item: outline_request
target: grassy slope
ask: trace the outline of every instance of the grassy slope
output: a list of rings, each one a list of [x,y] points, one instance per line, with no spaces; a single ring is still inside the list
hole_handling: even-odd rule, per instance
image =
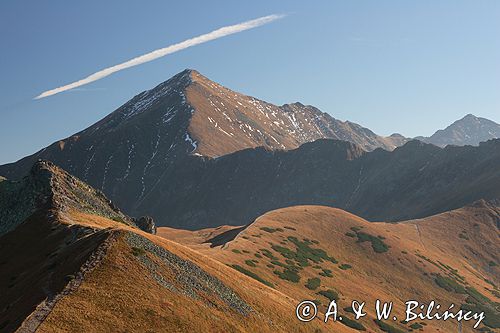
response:
[[[274,284],[276,288],[298,301],[304,299],[318,299],[325,305],[326,299],[317,292],[332,289],[340,293],[340,303],[344,308],[353,299],[367,300],[371,305],[376,298],[395,301],[399,305],[394,308],[399,319],[404,318],[402,304],[407,300],[416,298],[421,301],[438,300],[441,304],[464,303],[467,295],[447,291],[437,285],[435,281],[438,276],[448,277],[466,287],[472,287],[494,302],[499,302],[498,293],[485,279],[498,286],[498,269],[489,265],[491,261],[499,262],[497,256],[499,241],[498,230],[494,222],[498,220],[498,211],[480,203],[475,207],[468,207],[427,218],[397,224],[371,223],[339,209],[316,206],[299,206],[276,210],[263,215],[231,241],[222,247],[210,248],[203,236],[212,235],[218,231],[213,229],[195,232],[189,246],[226,264],[238,265],[256,274],[261,278]],[[272,263],[261,249],[267,249],[282,264],[287,264],[281,253],[272,249],[273,245],[296,250],[288,236],[311,240],[309,247],[322,249],[337,260],[337,265],[327,260],[298,270],[299,283],[283,280],[272,271],[283,269]],[[389,246],[387,252],[376,253],[370,241],[359,243],[357,233],[379,237],[381,243]],[[429,321],[426,330],[456,331],[456,324],[450,321],[444,322]],[[179,241],[190,239],[185,233],[166,228],[160,228],[160,235]],[[305,287],[307,280],[320,277],[321,286],[314,291]],[[367,328],[378,330],[371,319],[361,321]],[[323,269],[331,270],[332,278],[321,275]],[[340,269],[340,264],[349,264],[352,268]]]
[[[113,228],[120,231],[118,239],[112,246],[103,262],[97,269],[87,276],[78,290],[61,299],[37,332],[96,331],[135,332],[171,332],[198,331],[243,332],[300,332],[326,328],[320,323],[315,323],[313,327],[297,325],[293,318],[293,305],[288,297],[249,278],[222,264],[204,256],[186,247],[156,236],[150,235],[129,227],[100,217],[73,212],[66,216],[67,221],[96,228]],[[240,314],[210,295],[201,295],[199,299],[194,299],[185,295],[173,292],[157,283],[146,268],[137,259],[132,249],[125,239],[128,231],[133,231],[149,239],[158,245],[182,258],[193,262],[210,275],[219,279],[225,285],[235,291],[254,311],[247,316]],[[175,273],[172,269],[164,265],[149,253],[144,253],[159,265],[157,272],[168,281],[174,281]]]

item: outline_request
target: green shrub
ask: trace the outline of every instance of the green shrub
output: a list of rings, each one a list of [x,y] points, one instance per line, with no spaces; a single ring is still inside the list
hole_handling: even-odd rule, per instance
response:
[[[379,238],[369,234],[362,232],[357,232],[356,234],[358,238],[358,242],[360,243],[370,241],[373,249],[376,253],[383,253],[388,251],[389,247],[383,240]]]
[[[265,256],[271,260],[279,260],[278,258],[274,256],[272,252],[267,249],[260,249],[260,250],[264,256]]]
[[[355,329],[359,331],[366,331],[366,328],[359,322],[355,320],[353,320],[345,316],[342,316],[342,320],[339,322],[341,323],[348,327]]]
[[[313,300],[313,303],[318,306],[322,305],[321,304],[321,300],[317,299]]]
[[[331,270],[327,269],[323,269],[321,270],[323,271],[318,274],[325,277],[333,277],[332,272]]]
[[[281,232],[285,231],[281,228],[262,227],[259,229],[269,233],[273,233],[279,231],[277,232]]]
[[[323,290],[319,292],[318,293],[318,294],[323,296],[330,300],[331,301],[340,299],[338,294],[335,290],[329,289],[327,290]]]
[[[349,237],[354,238],[356,237],[356,234],[351,232],[348,232],[344,234]]]
[[[309,266],[308,260],[310,260],[317,264],[323,261],[330,261],[333,263],[337,263],[336,259],[329,256],[324,250],[316,248],[311,248],[310,245],[312,243],[305,241],[300,241],[295,237],[289,236],[288,239],[291,242],[296,246],[296,250],[295,254],[296,254],[295,260],[302,264],[300,266]]]
[[[487,304],[491,304],[492,302],[491,300],[483,295],[474,288],[472,287],[466,287],[466,293],[476,301],[480,303]]]
[[[321,284],[321,280],[318,278],[309,278],[305,286],[309,289],[312,290],[313,290],[317,289],[320,285]]]
[[[342,264],[338,266],[340,267],[339,268],[342,270],[347,270],[353,267],[349,264]]]
[[[461,294],[465,294],[466,292],[465,288],[454,280],[448,277],[437,274],[434,281],[440,287],[450,292],[453,292]]]
[[[256,267],[256,265],[253,260],[245,260],[245,262],[247,265],[252,267]]]
[[[355,313],[352,307],[350,306],[348,307],[343,308],[344,311],[350,313],[354,314]]]
[[[440,268],[439,265],[440,264],[447,269],[451,270],[453,269],[449,266],[445,265],[438,261],[439,263],[439,264],[434,261],[431,259],[425,256],[418,253],[416,253],[416,256],[423,259],[428,262],[437,267],[438,268]]]
[[[374,321],[381,330],[388,333],[403,333],[405,332],[398,328],[397,328],[386,323],[380,320],[376,319],[374,319]]]
[[[230,250],[234,253],[238,254],[242,254],[242,252],[240,250],[236,249],[235,249]]]
[[[266,285],[270,287],[274,288],[274,285],[270,282],[263,279],[261,277],[254,273],[238,265],[231,265],[231,267],[244,274]]]
[[[482,323],[486,326],[490,328],[500,328],[500,316],[496,310],[488,306],[480,304],[462,304],[461,309],[468,311],[473,311],[471,312],[477,313],[484,312],[484,319]]]
[[[296,253],[285,247],[284,247],[277,245],[272,245],[272,249],[279,253],[284,257],[290,259],[295,259],[296,257]]]
[[[300,277],[297,273],[296,271],[287,268],[282,271],[283,272],[276,270],[275,269],[274,274],[278,275],[279,278],[292,282],[297,283],[300,281]]]

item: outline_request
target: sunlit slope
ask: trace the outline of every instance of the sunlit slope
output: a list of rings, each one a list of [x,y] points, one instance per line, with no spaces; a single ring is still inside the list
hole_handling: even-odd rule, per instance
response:
[[[498,311],[493,310],[499,301],[498,261],[499,237],[498,231],[499,207],[481,201],[471,206],[423,219],[394,224],[384,223],[371,223],[339,209],[316,206],[299,206],[275,210],[262,216],[230,240],[225,236],[237,229],[233,227],[226,230],[209,229],[195,232],[188,245],[269,285],[295,299],[296,303],[304,299],[316,300],[321,303],[320,309],[324,309],[329,297],[338,298],[341,307],[347,307],[353,299],[367,301],[370,317],[359,321],[367,330],[381,331],[373,319],[373,306],[375,299],[394,301],[397,320],[388,323],[404,331],[409,330],[409,326],[400,322],[404,317],[404,302],[413,299],[423,302],[435,300],[448,307],[450,303],[463,304],[470,308],[487,310],[487,319],[484,323],[490,325],[489,329],[498,326]],[[425,332],[451,332],[457,330],[457,322],[425,321]],[[160,228],[160,235],[181,241],[189,239],[185,233],[177,230]],[[463,331],[471,331],[471,324],[466,324]],[[226,239],[222,244],[213,240]],[[344,313],[349,318],[353,317],[348,313]],[[336,323],[339,328],[344,325]]]
[[[319,322],[307,327],[300,325],[294,320],[293,301],[282,293],[266,286],[224,265],[181,245],[101,217],[73,212],[66,217],[77,224],[109,231],[112,239],[104,257],[98,266],[85,277],[78,289],[59,300],[45,320],[41,324],[37,332],[97,331],[102,332],[177,332],[196,331],[219,332],[311,332],[326,327]]]

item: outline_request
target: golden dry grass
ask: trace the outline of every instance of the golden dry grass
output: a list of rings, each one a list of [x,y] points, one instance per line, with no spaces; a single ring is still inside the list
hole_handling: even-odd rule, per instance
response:
[[[66,215],[66,223],[75,223],[100,228],[110,228],[120,230],[123,234],[110,250],[105,259],[97,269],[88,276],[76,292],[61,299],[37,332],[182,332],[193,331],[216,332],[307,332],[326,327],[319,322],[307,327],[295,323],[292,299],[283,294],[239,273],[223,264],[215,261],[186,247],[157,236],[151,235],[103,218],[76,212]],[[244,316],[226,307],[217,304],[217,299],[207,299],[195,300],[181,294],[173,292],[159,285],[142,265],[135,259],[130,247],[123,239],[126,231],[134,231],[182,258],[193,262],[209,274],[219,279],[227,286],[235,291],[254,311],[248,316]],[[160,272],[165,278],[174,273],[168,267],[162,266]]]
[[[498,219],[498,212],[480,203],[475,207],[467,207],[427,218],[395,224],[385,223],[371,223],[339,209],[317,206],[298,206],[275,210],[260,217],[233,240],[222,247],[210,248],[201,235],[209,235],[211,230],[199,231],[191,238],[186,235],[167,228],[160,228],[160,235],[176,241],[191,240],[186,244],[198,251],[227,264],[237,264],[257,274],[262,278],[273,283],[278,290],[298,301],[302,299],[324,299],[316,294],[318,290],[335,289],[340,293],[340,304],[347,307],[353,299],[365,300],[372,305],[376,299],[395,301],[395,313],[400,318],[404,318],[404,301],[414,299],[427,302],[434,299],[446,305],[450,303],[463,304],[467,295],[451,293],[439,287],[434,281],[436,274],[449,275],[453,273],[442,264],[457,270],[457,274],[463,277],[469,286],[473,287],[494,302],[500,301],[491,291],[492,287],[484,279],[492,281],[498,286],[498,270],[488,264],[492,260],[498,260],[499,236],[495,223]],[[318,274],[321,270],[309,266],[300,271],[300,282],[294,283],[280,279],[273,271],[280,267],[268,268],[271,260],[262,255],[262,249],[267,249],[284,264],[285,259],[281,254],[271,249],[271,244],[295,249],[288,239],[288,235],[319,242],[310,246],[323,249],[331,256],[335,257],[339,263],[324,262],[318,265],[331,270],[333,277],[323,277]],[[376,253],[369,242],[360,243],[345,233],[354,233],[352,228],[371,235],[384,237],[383,242],[390,246],[388,252]],[[428,321],[426,331],[456,331],[456,322]],[[321,287],[313,292],[303,286],[307,280],[316,277],[321,278]],[[378,330],[370,319],[361,321],[367,328]],[[345,270],[339,269],[339,264],[350,264],[352,268]],[[247,265],[246,260],[257,260],[256,267]],[[472,331],[468,323],[463,331]],[[261,228],[269,230],[283,230],[269,233]],[[468,240],[459,235],[467,235]],[[343,327],[336,323],[335,328]],[[257,252],[262,258],[255,257]]]

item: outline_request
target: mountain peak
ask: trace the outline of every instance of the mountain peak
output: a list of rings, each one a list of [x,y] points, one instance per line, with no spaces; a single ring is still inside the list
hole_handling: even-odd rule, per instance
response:
[[[451,124],[443,130],[439,130],[430,137],[426,138],[421,138],[424,142],[431,143],[438,146],[443,147],[447,145],[472,145],[477,146],[481,142],[500,137],[500,125],[488,119],[478,117],[472,114],[467,114],[467,115]]]
[[[478,117],[472,114],[467,114],[462,118],[458,120],[451,125],[449,126],[452,126],[456,124],[465,123],[472,123],[484,121],[488,121],[487,119]]]

